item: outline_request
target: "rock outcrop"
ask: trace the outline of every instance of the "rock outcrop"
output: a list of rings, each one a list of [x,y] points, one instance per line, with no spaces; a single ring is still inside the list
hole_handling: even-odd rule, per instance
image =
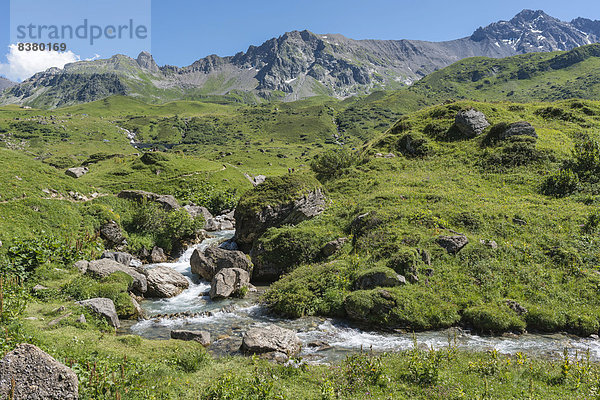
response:
[[[6,355],[0,362],[0,398],[14,400],[26,399],[39,400],[45,399],[52,400],[78,400],[78,379],[74,371],[59,362],[36,346],[26,343],[20,345]]]
[[[200,331],[178,330],[174,330],[170,332],[171,339],[187,341],[195,341],[199,343],[204,346],[209,346],[211,342],[211,337],[209,332],[205,331]]]
[[[210,282],[220,270],[225,269],[238,268],[252,274],[253,266],[248,257],[242,251],[228,250],[217,247],[209,247],[202,252],[197,249],[193,252],[190,260],[191,268],[191,272],[200,276],[201,278]]]
[[[158,266],[158,267],[146,270],[145,271],[148,287],[146,294],[147,297],[168,298],[176,296],[189,287],[189,281],[179,272],[167,266]]]
[[[226,268],[221,270],[216,274],[211,283],[211,288],[209,294],[212,300],[227,298],[233,296],[239,296],[241,292],[242,288],[248,287],[250,283],[250,276],[248,272],[239,268]]]
[[[297,354],[301,348],[301,342],[293,330],[286,329],[272,324],[265,327],[255,327],[250,329],[244,333],[241,349],[244,353],[257,354],[275,352],[279,352],[291,355]]]
[[[249,251],[252,247],[253,242],[264,233],[267,229],[284,225],[295,225],[301,222],[312,218],[322,213],[325,209],[327,202],[326,198],[320,187],[306,178],[295,177],[294,173],[277,179],[269,178],[262,184],[249,191],[242,197],[235,211],[236,232],[235,239],[242,250]]]
[[[146,293],[147,289],[147,281],[146,277],[135,269],[124,265],[111,259],[104,259],[96,260],[89,262],[85,273],[99,279],[106,277],[115,272],[123,272],[132,277],[133,279],[132,287],[130,289],[140,295]]]
[[[120,322],[116,310],[115,306],[112,300],[107,298],[94,298],[77,302],[77,304],[81,305],[91,310],[106,319],[110,325],[116,328],[120,328]]]
[[[162,206],[166,211],[170,211],[175,210],[181,208],[181,207],[175,198],[171,195],[162,195],[154,193],[138,190],[122,190],[118,195],[119,198],[121,198],[138,201],[143,201],[154,202]]]
[[[110,221],[100,227],[100,236],[105,240],[108,247],[111,248],[117,247],[123,245],[125,242],[125,238],[119,225],[114,221]]]
[[[89,172],[89,169],[86,167],[77,167],[73,168],[70,168],[65,171],[65,174],[71,177],[75,178],[79,178]]]
[[[470,242],[467,237],[463,235],[455,235],[453,236],[441,236],[436,239],[436,243],[446,250],[450,254],[456,254]]]

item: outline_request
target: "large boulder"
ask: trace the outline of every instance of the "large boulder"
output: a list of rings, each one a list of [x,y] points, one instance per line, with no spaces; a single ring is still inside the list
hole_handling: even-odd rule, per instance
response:
[[[26,343],[20,345],[6,355],[0,362],[0,399],[12,399],[16,400],[25,399],[40,400],[44,399],[53,400],[78,400],[78,379],[74,371],[59,362],[36,346]]]
[[[110,221],[100,227],[100,236],[105,240],[108,247],[112,248],[120,246],[125,243],[125,238],[119,225],[114,221]]]
[[[195,341],[199,343],[204,346],[209,346],[211,342],[210,332],[204,331],[200,331],[178,330],[174,330],[170,332],[171,339],[187,341]]]
[[[154,202],[160,205],[167,211],[175,210],[181,208],[181,207],[175,198],[171,195],[162,195],[154,193],[138,190],[122,190],[118,195],[119,198],[121,198],[138,201],[143,201]]]
[[[107,298],[95,298],[76,302],[78,304],[87,308],[98,314],[106,319],[110,325],[116,328],[120,328],[120,322],[116,310],[115,306],[112,300]]]
[[[286,329],[272,324],[265,327],[258,327],[252,328],[244,333],[241,349],[244,353],[257,354],[275,352],[279,352],[291,355],[297,354],[301,348],[301,342],[293,330]]]
[[[203,279],[211,282],[215,276],[220,270],[230,268],[238,268],[247,271],[250,275],[253,269],[253,265],[247,256],[242,251],[228,250],[217,247],[209,247],[202,252],[196,249],[193,253],[190,260],[191,268],[191,272],[198,275]]]
[[[195,219],[201,216],[206,221],[213,218],[213,216],[207,208],[200,206],[185,205],[184,208],[193,219]]]
[[[211,288],[209,294],[212,299],[221,299],[239,295],[242,289],[249,286],[250,282],[250,276],[248,272],[239,268],[227,268],[221,270],[216,274],[211,283]]]
[[[179,272],[167,266],[158,266],[158,267],[146,270],[145,269],[148,287],[146,294],[147,297],[168,298],[176,296],[189,287],[189,281]]]
[[[459,111],[455,117],[455,128],[459,130],[464,137],[470,138],[475,137],[479,135],[490,125],[483,113],[474,109],[465,110]]]
[[[234,214],[236,226],[235,240],[243,251],[249,251],[254,241],[264,233],[268,228],[286,225],[294,225],[323,213],[327,203],[326,198],[318,182],[311,178],[300,174],[289,174],[281,177],[269,177],[261,184],[245,193],[240,200]]]
[[[99,279],[106,277],[115,272],[121,271],[127,274],[133,278],[132,286],[130,289],[138,294],[144,294],[147,290],[147,279],[143,274],[130,267],[124,265],[111,259],[106,258],[104,259],[96,260],[89,262],[85,273]]]
[[[467,237],[463,235],[455,235],[453,236],[440,236],[436,239],[436,243],[443,248],[450,254],[456,254],[470,242]]]
[[[77,167],[73,168],[70,168],[65,171],[65,174],[71,177],[75,178],[79,178],[89,172],[89,169],[86,167]]]

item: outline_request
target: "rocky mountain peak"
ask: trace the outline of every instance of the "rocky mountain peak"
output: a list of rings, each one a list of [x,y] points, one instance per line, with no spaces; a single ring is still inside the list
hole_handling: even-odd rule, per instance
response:
[[[141,68],[149,70],[152,72],[159,72],[159,68],[155,61],[150,53],[146,51],[142,51],[138,56],[136,61]]]

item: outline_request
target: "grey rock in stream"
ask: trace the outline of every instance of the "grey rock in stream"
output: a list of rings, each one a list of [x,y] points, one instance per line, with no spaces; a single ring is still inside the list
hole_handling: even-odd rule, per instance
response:
[[[211,283],[211,288],[209,294],[212,300],[227,298],[233,296],[238,296],[241,292],[242,288],[248,288],[250,281],[250,276],[248,272],[239,268],[227,268],[221,270],[216,274]]]
[[[146,294],[147,297],[169,298],[176,296],[189,287],[189,282],[181,273],[167,266],[159,266],[145,271],[148,287]]]
[[[197,249],[193,252],[190,260],[191,268],[191,272],[200,276],[201,278],[210,282],[220,270],[228,268],[239,268],[244,270],[251,274],[253,269],[253,265],[248,257],[242,251],[228,250],[217,247],[209,247],[202,252]]]
[[[24,343],[20,345],[12,351],[6,354],[0,362],[0,398],[18,400],[22,399],[41,400],[78,400],[78,378],[74,371],[59,362],[36,346]]]
[[[255,327],[250,329],[244,333],[241,348],[243,353],[257,354],[275,352],[284,353],[288,355],[296,355],[301,349],[302,343],[294,331],[272,324],[265,327]]]

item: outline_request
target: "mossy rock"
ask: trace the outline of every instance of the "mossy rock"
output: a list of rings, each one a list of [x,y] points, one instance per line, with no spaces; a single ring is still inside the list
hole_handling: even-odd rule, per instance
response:
[[[373,289],[379,287],[394,287],[406,284],[406,280],[404,276],[400,275],[390,268],[384,267],[375,267],[360,273],[357,277],[355,285],[359,290],[364,290]]]
[[[324,211],[326,204],[326,199],[321,185],[312,175],[304,174],[289,174],[278,177],[269,177],[261,184],[245,193],[240,200],[235,212],[236,228],[236,241],[243,250],[249,250],[253,242],[257,239],[269,228],[287,225],[295,225],[301,222],[312,218]]]
[[[387,261],[387,266],[399,274],[407,276],[408,275],[417,273],[417,269],[422,260],[421,256],[418,250],[411,248],[400,249],[402,250],[395,254]]]
[[[488,305],[482,305],[469,308],[464,311],[462,319],[464,323],[473,327],[474,329],[483,334],[501,334],[507,332],[521,333],[525,331],[526,323],[515,313],[506,306]]]

